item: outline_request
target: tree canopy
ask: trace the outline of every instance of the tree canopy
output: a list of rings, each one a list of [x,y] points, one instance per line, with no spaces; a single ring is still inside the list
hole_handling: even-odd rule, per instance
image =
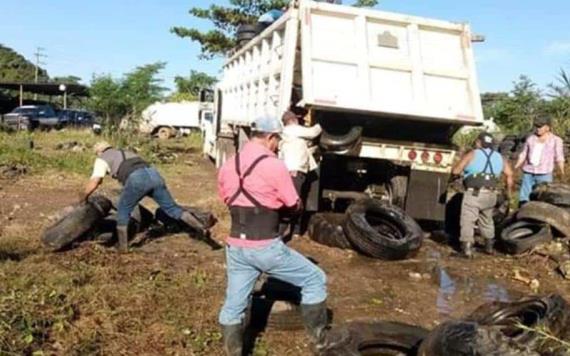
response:
[[[0,81],[12,81],[33,82],[35,79],[35,73],[36,67],[32,62],[28,61],[25,57],[13,50],[0,44]],[[40,82],[46,82],[49,78],[47,71],[39,67],[38,78]]]
[[[192,101],[197,100],[202,89],[211,89],[218,79],[205,73],[193,70],[192,70],[189,77],[175,76],[176,91],[171,98],[172,101]]]
[[[211,59],[215,56],[220,56],[224,55],[236,45],[234,36],[239,25],[244,24],[254,24],[259,16],[273,9],[283,9],[291,2],[288,0],[229,0],[230,6],[222,6],[214,4],[207,8],[194,7],[189,10],[191,15],[200,19],[208,20],[213,24],[214,28],[209,30],[203,31],[196,28],[181,27],[179,26],[171,28],[171,32],[182,38],[189,38],[191,41],[199,43],[201,47],[201,58]],[[378,0],[358,0],[352,5],[362,7],[372,7],[378,4]]]

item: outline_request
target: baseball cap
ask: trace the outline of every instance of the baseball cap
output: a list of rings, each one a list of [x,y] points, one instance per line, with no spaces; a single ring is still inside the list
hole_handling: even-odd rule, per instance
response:
[[[93,147],[94,150],[96,154],[104,151],[112,147],[112,145],[105,141],[99,141],[101,142],[97,142]]]
[[[482,132],[478,135],[478,139],[481,143],[482,147],[487,148],[489,148],[493,146],[494,140],[493,136],[490,133],[486,132]]]
[[[543,115],[535,118],[534,122],[534,126],[538,128],[546,125],[551,125],[551,119],[549,116]]]
[[[280,121],[276,117],[269,115],[265,115],[259,117],[255,119],[252,125],[252,130],[257,132],[281,134],[282,130],[282,125]]]

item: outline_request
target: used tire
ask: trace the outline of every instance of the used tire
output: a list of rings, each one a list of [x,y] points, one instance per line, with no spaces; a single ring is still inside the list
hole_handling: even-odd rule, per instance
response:
[[[236,37],[237,42],[241,45],[245,44],[251,40],[256,37],[258,29],[256,25],[255,25],[244,24],[239,26],[237,30]]]
[[[570,237],[570,211],[548,203],[540,202],[535,202],[525,203],[517,213],[517,219],[529,219],[543,222],[551,226],[565,237]]]
[[[501,245],[506,253],[516,255],[527,251],[540,244],[546,243],[552,240],[552,233],[550,228],[548,225],[534,221],[522,220],[513,222],[513,223],[503,228],[500,234]]]
[[[362,127],[358,126],[352,128],[349,132],[343,135],[334,135],[323,131],[320,140],[320,146],[327,151],[332,152],[349,152],[359,144],[361,139],[362,133]]]
[[[553,346],[544,340],[535,330],[547,330],[549,334],[560,339],[567,339],[570,323],[570,306],[566,300],[559,295],[554,294],[549,296],[524,298],[518,301],[510,303],[496,302],[483,305],[474,311],[467,319],[484,326],[491,326],[498,330],[512,342],[524,346],[528,349],[542,354]],[[521,329],[520,324],[528,328],[529,329]],[[555,355],[558,353],[545,353],[551,355]]]
[[[351,245],[346,236],[343,226],[346,220],[346,215],[338,213],[316,213],[310,217],[308,225],[308,234],[311,239],[317,243],[332,247],[335,247],[343,249],[350,249]]]
[[[345,229],[349,242],[360,252],[371,257],[387,260],[397,260],[404,259],[412,255],[420,248],[423,240],[423,231],[416,221],[399,208],[374,199],[365,199],[356,202],[349,207],[346,212],[347,218],[345,225]]]
[[[538,201],[547,203],[566,208],[570,207],[570,185],[564,184],[560,184],[552,183],[550,184],[540,184],[536,186],[532,193],[530,197],[532,201]]]
[[[70,213],[63,217],[54,224],[45,230],[41,238],[45,246],[55,251],[63,249],[79,239],[92,229],[97,222],[105,217],[110,211],[112,204],[110,200],[102,196],[96,196],[89,199],[87,203],[76,208]]]
[[[409,356],[416,355],[419,346],[423,339],[427,337],[429,331],[420,327],[396,322],[382,321],[377,322],[352,322],[340,327],[341,330],[337,331],[340,335],[348,335],[347,341],[329,349],[324,350],[322,356],[359,355],[394,355]]]

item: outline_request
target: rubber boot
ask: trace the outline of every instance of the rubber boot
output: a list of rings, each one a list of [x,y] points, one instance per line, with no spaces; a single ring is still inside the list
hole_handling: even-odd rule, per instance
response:
[[[473,243],[471,242],[462,242],[461,245],[462,254],[464,258],[470,259],[474,258],[473,245]]]
[[[492,239],[487,239],[485,242],[484,250],[486,254],[491,255],[495,255],[494,244],[494,240]]]
[[[180,220],[189,226],[197,230],[201,233],[204,234],[206,229],[205,228],[205,227],[197,218],[187,211],[184,211],[181,216]]]
[[[118,249],[120,253],[127,253],[128,251],[128,227],[126,226],[117,226],[118,245]]]
[[[222,329],[224,350],[227,356],[242,356],[243,350],[243,327],[241,323],[236,325],[222,325]]]
[[[329,336],[329,331],[328,314],[326,305],[326,301],[321,303],[312,305],[305,304],[301,304],[301,312],[304,325],[306,330],[313,345],[315,354],[318,355],[324,350],[334,348],[345,343],[349,337],[348,333],[343,332],[334,334],[334,338]]]

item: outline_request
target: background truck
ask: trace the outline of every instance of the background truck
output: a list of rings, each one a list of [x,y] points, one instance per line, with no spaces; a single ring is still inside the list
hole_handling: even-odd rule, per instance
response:
[[[418,220],[443,221],[444,216],[448,177],[457,151],[451,141],[454,133],[465,125],[479,125],[484,123],[472,49],[472,36],[468,25],[360,8],[302,0],[296,2],[280,19],[230,56],[224,66],[222,76],[215,91],[214,118],[204,140],[204,152],[212,157],[218,166],[246,141],[253,118],[265,113],[281,116],[289,108],[306,110],[308,124],[320,123],[325,132],[320,139],[321,153],[318,174],[312,185],[306,207],[309,211],[340,210],[351,200],[365,195],[397,204]]]
[[[160,139],[166,139],[181,134],[189,134],[191,130],[199,131],[204,121],[212,121],[212,104],[207,102],[197,102],[163,103],[155,103],[143,111],[142,118],[139,128],[140,132],[158,136]]]

